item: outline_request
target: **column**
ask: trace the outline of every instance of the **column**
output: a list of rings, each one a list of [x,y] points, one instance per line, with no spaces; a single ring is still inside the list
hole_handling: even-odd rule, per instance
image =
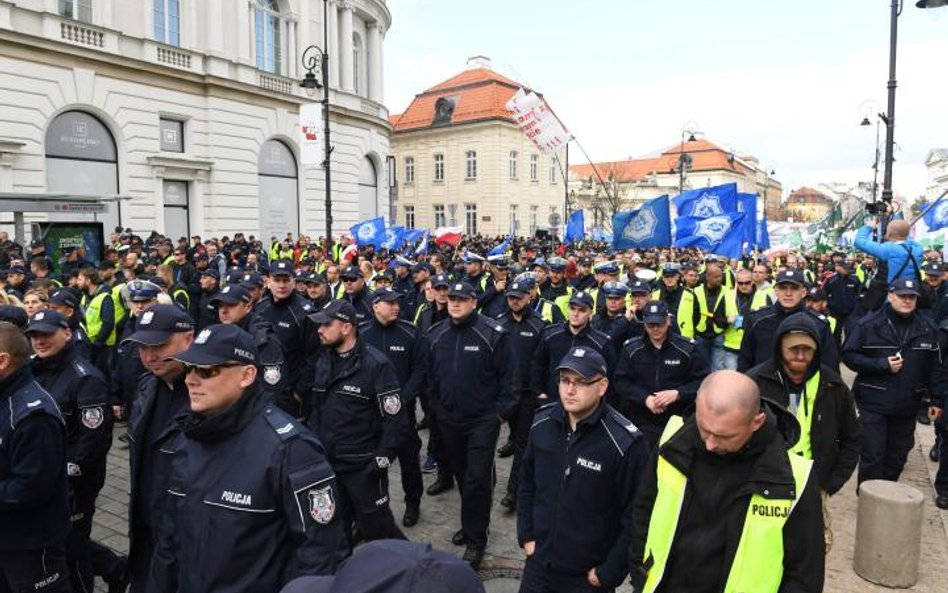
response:
[[[341,73],[342,90],[351,94],[354,90],[353,65],[353,16],[354,8],[350,3],[346,2],[342,6],[340,29],[340,59],[339,61]]]
[[[204,49],[209,54],[224,54],[223,31],[221,24],[223,21],[223,10],[221,0],[205,0],[205,22]],[[191,21],[190,25],[188,29],[195,32],[195,36],[193,48],[200,48],[200,39],[196,33],[197,13],[196,6],[197,2],[193,1],[189,3],[192,8]],[[237,10],[242,9],[237,4]]]
[[[322,48],[328,52],[330,59],[329,67],[330,81],[330,86],[336,89],[340,89],[340,67],[339,34],[339,23],[337,7],[337,2],[334,0],[324,0],[328,2],[329,28],[329,42]]]
[[[299,73],[299,65],[297,39],[297,22],[295,16],[291,16],[286,19],[286,28],[288,33],[287,50],[287,66],[285,70],[287,76],[295,79],[300,78]]]
[[[384,74],[385,70],[384,63],[384,31],[379,27],[378,59],[377,63],[378,81],[377,102],[384,103]]]
[[[237,47],[237,61],[248,63],[252,65],[255,63],[255,30],[253,14],[254,8],[253,2],[248,1],[243,6],[238,2],[235,7],[237,12],[237,30],[238,34]],[[212,15],[207,16],[213,19]],[[216,25],[220,26],[219,21]]]
[[[371,100],[381,103],[382,99],[381,78],[381,32],[379,23],[375,22],[368,25],[367,48],[368,96]]]

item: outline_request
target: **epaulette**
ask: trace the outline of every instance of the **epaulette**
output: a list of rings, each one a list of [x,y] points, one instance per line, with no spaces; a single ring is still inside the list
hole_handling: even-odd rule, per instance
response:
[[[283,411],[273,406],[268,406],[264,413],[264,417],[279,437],[281,441],[288,441],[298,437],[301,431],[299,424]]]
[[[91,370],[87,368],[86,363],[77,359],[72,361],[72,366],[76,373],[78,378],[84,377],[92,374]]]

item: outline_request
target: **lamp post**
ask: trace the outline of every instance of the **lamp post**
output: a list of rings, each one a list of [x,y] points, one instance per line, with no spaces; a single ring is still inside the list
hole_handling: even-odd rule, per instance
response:
[[[880,157],[879,139],[880,137],[880,123],[884,122],[887,118],[883,114],[879,113],[877,116],[876,127],[875,148],[873,170],[874,173],[872,187],[872,203],[875,204],[877,197],[878,168]],[[860,125],[864,127],[873,125],[868,117],[864,117]]]
[[[690,167],[693,161],[691,155],[684,152],[684,145],[686,141],[686,135],[688,143],[696,141],[696,135],[698,132],[697,125],[693,122],[688,122],[682,127],[681,136],[681,140],[679,156],[677,166],[679,170],[679,195],[683,193],[684,180],[685,176],[685,170]]]
[[[302,52],[302,65],[307,71],[300,83],[301,87],[305,89],[308,96],[313,97],[317,89],[322,88],[323,92],[322,102],[323,106],[324,143],[325,197],[326,249],[329,254],[332,248],[332,223],[331,174],[331,154],[330,133],[329,68],[328,41],[328,1],[324,0],[323,23],[323,40],[328,46],[322,49],[315,45],[311,45]],[[314,71],[318,66],[320,70],[321,82],[316,76]]]

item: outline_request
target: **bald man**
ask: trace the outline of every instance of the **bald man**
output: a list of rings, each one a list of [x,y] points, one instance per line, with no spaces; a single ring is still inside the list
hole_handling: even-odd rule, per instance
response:
[[[635,507],[632,548],[632,582],[636,590],[646,593],[682,591],[709,593],[726,590],[774,593],[779,591],[820,592],[824,586],[824,548],[822,512],[817,480],[810,476],[812,463],[786,450],[796,441],[800,428],[795,418],[775,404],[763,406],[756,383],[738,372],[723,370],[710,374],[699,387],[694,415],[686,419],[672,418],[662,436],[657,456],[646,470]]]
[[[887,262],[888,268],[888,281],[890,285],[897,279],[906,279],[917,280],[921,279],[921,268],[924,249],[921,244],[909,237],[910,225],[906,220],[892,220],[886,228],[885,243],[879,243],[872,239],[872,235],[878,224],[877,220],[873,218],[857,232],[854,242],[856,248],[875,257],[881,262]]]

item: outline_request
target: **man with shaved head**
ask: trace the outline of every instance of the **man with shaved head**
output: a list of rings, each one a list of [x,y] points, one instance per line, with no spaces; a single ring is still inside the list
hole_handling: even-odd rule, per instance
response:
[[[921,268],[924,249],[921,244],[909,237],[910,225],[906,220],[892,220],[885,229],[885,242],[881,243],[873,240],[872,236],[878,224],[877,219],[872,219],[858,231],[854,241],[854,247],[875,257],[881,262],[887,262],[888,268],[888,281],[890,285],[897,279],[904,279],[917,280],[921,278]]]
[[[647,593],[742,591],[773,593],[780,591],[822,592],[824,565],[823,521],[817,477],[811,477],[811,462],[788,451],[799,435],[799,424],[789,412],[760,398],[756,383],[739,372],[724,370],[709,374],[698,390],[695,414],[688,418],[672,417],[662,435],[658,453],[645,472],[634,511],[631,578],[635,590]]]

